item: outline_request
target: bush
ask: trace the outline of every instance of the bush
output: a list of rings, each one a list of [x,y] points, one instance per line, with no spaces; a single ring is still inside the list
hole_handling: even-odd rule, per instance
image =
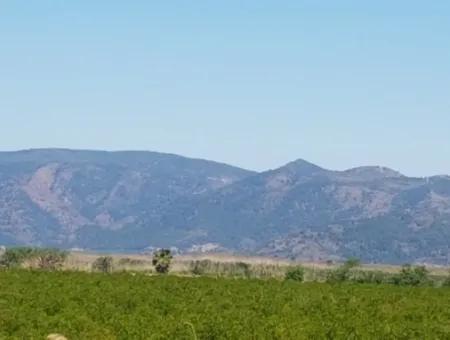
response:
[[[346,261],[346,262],[336,269],[328,272],[327,275],[326,281],[330,283],[336,283],[348,281],[352,281],[351,280],[352,269],[359,266],[360,264],[360,260],[355,258],[351,258],[347,260]]]
[[[448,276],[444,281],[443,284],[443,287],[450,287],[450,272]]]
[[[48,270],[56,270],[61,268],[68,254],[66,251],[55,249],[39,249],[35,251],[35,256],[37,263],[38,268]]]
[[[285,276],[285,280],[288,280],[302,282],[304,281],[304,269],[301,267],[293,267],[295,268],[291,268],[286,272]]]
[[[254,274],[252,271],[252,267],[250,264],[243,262],[217,262],[206,259],[204,260],[199,260],[191,261],[189,265],[189,271],[194,275],[207,275],[222,276],[239,277],[250,278]]]
[[[357,258],[348,258],[344,264],[344,266],[345,266],[350,269],[353,268],[360,266],[361,263],[359,259]]]
[[[33,252],[33,248],[25,247],[19,247],[15,248],[10,248],[6,249],[0,259],[0,264],[5,267],[10,268],[18,267],[23,264],[23,262],[31,257]]]
[[[332,270],[327,273],[326,282],[331,283],[338,283],[346,281],[350,280],[349,279],[350,270],[348,267],[344,266],[340,266],[340,267],[334,270]]]
[[[236,262],[234,268],[232,265],[231,270],[232,268],[231,272],[233,276],[242,276],[248,278],[251,276],[251,268],[250,264],[243,262]]]
[[[135,266],[144,265],[145,263],[145,261],[140,259],[136,259],[130,258],[126,257],[128,258],[121,258],[118,262],[119,265],[122,266]]]
[[[165,274],[168,273],[173,256],[171,255],[171,251],[168,249],[160,249],[154,253],[152,263],[155,268],[156,271],[161,274]]]
[[[402,266],[400,273],[393,277],[392,283],[399,285],[407,285],[416,286],[425,284],[429,282],[428,271],[425,266],[411,266],[410,263]]]
[[[199,260],[191,261],[189,265],[189,269],[192,274],[195,275],[199,276],[200,275],[204,275],[211,271],[212,263],[212,261],[205,259],[207,260]]]
[[[390,275],[381,271],[370,271],[356,270],[352,270],[349,274],[349,281],[362,284],[364,283],[369,284],[377,284],[388,283],[390,279]]]
[[[98,257],[94,262],[93,261],[92,268],[95,272],[96,271],[104,273],[111,273],[113,270],[113,258],[109,256]]]
[[[0,258],[0,264],[8,268],[13,268],[23,266],[27,264],[31,267],[35,267],[47,270],[55,270],[61,268],[64,262],[67,257],[68,253],[59,249],[45,248],[18,247],[16,248],[8,248]]]

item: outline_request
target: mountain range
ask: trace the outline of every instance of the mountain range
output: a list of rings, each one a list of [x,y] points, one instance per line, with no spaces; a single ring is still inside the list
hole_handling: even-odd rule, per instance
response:
[[[36,149],[14,152],[0,152],[0,245],[31,245],[116,251],[140,251],[154,247],[173,247],[183,252],[196,251],[223,251],[315,261],[340,260],[351,257],[359,257],[363,262],[386,263],[418,262],[423,263],[450,264],[450,176],[411,178],[385,167],[369,166],[340,171],[328,170],[302,160],[295,161],[274,170],[255,172],[215,162],[153,152],[129,151],[115,152],[55,149]]]

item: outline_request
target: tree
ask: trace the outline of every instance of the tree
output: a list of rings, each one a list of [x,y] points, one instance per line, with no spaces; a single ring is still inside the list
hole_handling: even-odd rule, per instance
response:
[[[92,263],[92,268],[94,271],[98,271],[104,273],[111,273],[113,269],[113,258],[110,256],[101,256],[103,257],[99,257]]]
[[[152,263],[155,268],[156,271],[161,274],[166,274],[169,270],[172,258],[171,251],[168,249],[161,249],[154,252],[153,257]]]

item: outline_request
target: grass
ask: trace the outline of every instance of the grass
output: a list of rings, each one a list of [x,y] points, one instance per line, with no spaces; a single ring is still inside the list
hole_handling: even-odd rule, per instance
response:
[[[14,270],[0,272],[0,339],[44,339],[48,334],[55,333],[63,334],[69,339],[340,339],[450,339],[450,288],[400,287],[388,285],[366,285],[282,282],[277,280],[260,280],[198,277],[150,276],[144,274],[116,273],[110,275],[69,271],[53,272]]]

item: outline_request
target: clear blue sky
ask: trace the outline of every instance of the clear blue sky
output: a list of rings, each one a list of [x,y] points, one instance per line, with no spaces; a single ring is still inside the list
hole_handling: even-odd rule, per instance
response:
[[[296,158],[302,158],[329,168],[341,169],[364,164],[377,164],[389,166],[411,175],[450,173],[450,1],[379,0],[301,1],[228,0],[222,1],[0,0],[0,150],[42,147],[61,147],[118,150],[132,149],[161,151],[217,160],[259,170],[276,167]]]

